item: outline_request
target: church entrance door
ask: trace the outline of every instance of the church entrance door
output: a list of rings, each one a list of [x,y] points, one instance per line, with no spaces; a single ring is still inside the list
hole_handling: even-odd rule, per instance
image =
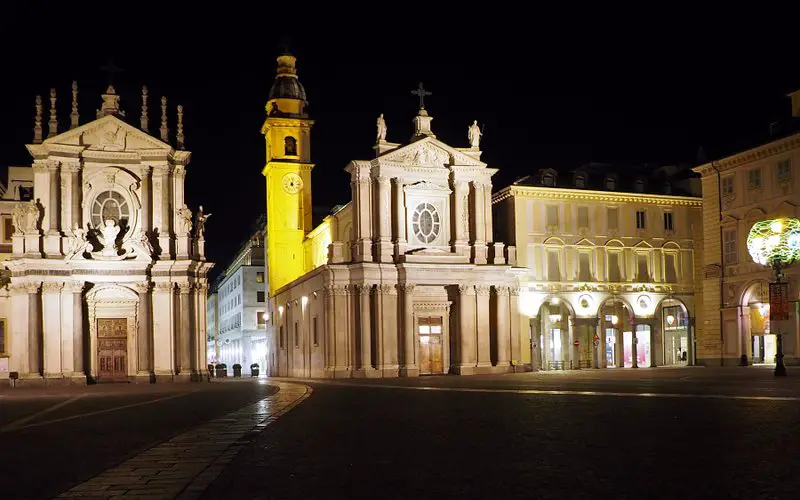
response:
[[[98,318],[97,322],[98,340],[98,382],[127,381],[127,320],[123,318]]]
[[[427,317],[418,319],[418,333],[420,348],[420,374],[430,375],[444,373],[443,364],[442,317]]]

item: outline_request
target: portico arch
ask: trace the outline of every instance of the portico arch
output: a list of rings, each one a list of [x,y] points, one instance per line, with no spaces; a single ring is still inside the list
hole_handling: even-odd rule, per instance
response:
[[[94,380],[103,381],[103,378],[118,380],[133,377],[137,374],[136,361],[138,357],[137,348],[138,312],[139,297],[137,292],[128,287],[116,284],[100,284],[92,288],[86,295],[89,329],[89,374]],[[111,362],[111,369],[107,364]],[[116,373],[111,377],[110,373]]]
[[[632,346],[632,334],[634,326],[634,310],[630,303],[622,296],[609,296],[599,304],[597,318],[600,331],[598,335],[600,339],[600,351],[605,354],[601,357],[604,363],[600,365],[609,368],[635,367]]]
[[[694,336],[690,311],[684,301],[675,297],[665,297],[656,305],[656,316],[660,318],[661,332],[661,345],[657,346],[659,359],[657,364],[670,366],[675,365],[694,365]]]
[[[548,370],[559,370],[572,368],[577,368],[577,358],[573,348],[573,333],[575,314],[572,304],[556,295],[550,294],[545,297],[538,309],[536,318],[531,318],[531,327],[538,331],[538,353],[534,356],[539,359],[541,369]]]
[[[740,340],[742,347],[742,352],[747,354],[749,360],[754,364],[773,364],[776,348],[776,337],[770,332],[769,311],[769,282],[763,279],[755,279],[746,284],[743,288],[739,304],[738,327]]]

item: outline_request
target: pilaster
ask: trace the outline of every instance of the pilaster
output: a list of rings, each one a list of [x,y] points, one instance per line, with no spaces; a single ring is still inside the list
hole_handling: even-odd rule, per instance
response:
[[[459,255],[469,255],[469,185],[462,181],[456,181],[455,184],[453,204],[454,211],[453,226],[455,235],[452,245],[452,250]]]
[[[380,304],[379,315],[376,322],[380,330],[376,332],[380,354],[378,358],[379,368],[383,377],[397,377],[399,372],[398,327],[401,324],[397,314],[398,308],[398,298],[396,285],[384,284],[376,286],[376,303]]]
[[[510,335],[511,349],[510,347],[511,363],[515,372],[520,371],[524,371],[522,358],[521,347],[519,312],[519,292],[520,290],[518,286],[509,286],[509,302],[510,316],[512,320],[510,324]]]
[[[47,163],[49,191],[48,203],[45,207],[45,217],[48,221],[48,228],[45,234],[44,241],[44,250],[46,258],[59,258],[61,255],[61,234],[59,228],[59,208],[60,162],[52,160]]]
[[[369,177],[358,178],[351,184],[354,192],[354,219],[356,230],[356,238],[355,247],[353,253],[353,260],[356,262],[373,262],[372,249],[372,241],[371,198],[370,194],[371,186],[371,181]]]
[[[509,316],[509,286],[495,286],[496,311],[497,325],[496,324],[497,357],[496,368],[507,368],[510,364],[510,323],[511,319]]]
[[[487,243],[494,242],[493,231],[493,222],[491,196],[492,186],[489,182],[482,184],[483,189],[484,209],[484,214],[485,240]]]
[[[189,296],[191,287],[191,283],[178,283],[179,295],[179,301],[176,305],[176,313],[178,317],[179,327],[178,331],[179,345],[179,354],[178,358],[180,363],[176,370],[178,376],[182,379],[187,377],[191,377],[192,370],[192,346],[190,318],[190,312]]]
[[[27,284],[12,283],[10,287],[11,299],[11,315],[13,319],[10,323],[11,332],[10,341],[10,351],[9,370],[18,372],[22,376],[30,372],[30,365],[28,355],[28,346],[30,303]]]
[[[490,287],[486,285],[475,285],[477,300],[476,304],[477,310],[476,318],[477,322],[476,332],[477,336],[477,364],[476,373],[490,373],[492,368],[491,357],[491,330],[493,329],[490,320]]]
[[[26,283],[26,290],[28,297],[28,307],[29,311],[28,320],[28,333],[27,337],[28,343],[28,366],[29,372],[25,378],[40,378],[42,374],[43,364],[42,312],[41,299],[39,294],[41,282]]]
[[[458,337],[457,341],[458,349],[458,361],[456,365],[452,367],[454,372],[461,375],[470,375],[475,373],[476,367],[476,333],[475,310],[475,300],[476,291],[474,285],[462,284],[458,286]]]
[[[137,340],[137,378],[145,379],[149,382],[151,378],[152,370],[152,351],[153,343],[151,327],[151,283],[145,281],[136,283],[135,287],[139,296]]]
[[[372,285],[366,284],[357,284],[356,288],[360,301],[360,323],[359,327],[360,337],[360,350],[359,367],[357,371],[354,375],[362,377],[377,377],[379,372],[372,366],[372,340],[371,301],[371,293]]]
[[[153,186],[152,194],[153,204],[153,221],[152,232],[157,235],[159,250],[159,255],[161,259],[169,259],[170,255],[171,215],[169,209],[169,186],[168,182],[170,169],[169,165],[154,165],[152,182]]]
[[[153,294],[153,361],[154,373],[157,381],[161,378],[172,379],[175,370],[173,353],[175,348],[173,332],[174,325],[173,310],[173,282],[156,282]]]
[[[481,265],[487,263],[487,251],[485,237],[485,210],[484,191],[482,183],[473,180],[473,190],[475,213],[474,223],[475,227],[475,232],[474,239],[472,243],[472,259],[473,263]]]
[[[397,177],[394,181],[395,192],[394,197],[395,229],[394,233],[395,255],[398,257],[406,253],[407,245],[406,211],[405,202],[405,192],[404,190],[405,182],[403,178]]]
[[[84,358],[84,346],[87,333],[84,328],[83,317],[83,290],[86,283],[82,281],[70,281],[65,286],[65,290],[64,295],[69,298],[63,301],[64,304],[71,300],[71,306],[66,309],[72,316],[72,339],[73,347],[72,351],[73,357],[73,369],[72,376],[73,380],[79,379],[79,382],[86,383],[86,373],[87,369]]]
[[[399,372],[400,376],[413,377],[419,376],[419,368],[416,356],[416,331],[414,327],[413,305],[415,284],[406,283],[397,285],[397,287],[401,294],[403,311],[402,326],[403,350],[403,356]]]
[[[391,199],[391,183],[390,178],[383,176],[376,177],[377,193],[377,203],[375,204],[377,209],[373,215],[378,221],[378,236],[375,242],[375,252],[379,262],[388,263],[393,261],[393,247],[391,239],[391,216],[392,212]]]

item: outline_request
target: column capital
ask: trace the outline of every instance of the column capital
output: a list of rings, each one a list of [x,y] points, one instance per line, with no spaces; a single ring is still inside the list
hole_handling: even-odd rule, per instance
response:
[[[509,288],[509,292],[511,296],[519,296],[520,290],[519,286],[510,286]]]
[[[85,281],[70,281],[65,284],[65,288],[72,293],[82,293],[85,286]]]
[[[59,293],[64,287],[64,283],[56,282],[44,282],[42,285],[42,293]]]
[[[175,284],[177,285],[180,294],[183,295],[189,294],[190,290],[193,288],[192,283],[179,283]]]
[[[82,170],[82,166],[80,162],[70,162],[62,164],[62,170],[67,173],[73,174],[78,173]]]
[[[151,283],[147,282],[137,282],[134,286],[137,291],[140,295],[145,294],[149,292],[151,288]]]
[[[475,290],[475,286],[473,285],[463,284],[459,284],[458,286],[459,294],[462,295],[475,295],[476,291]]]
[[[415,291],[416,284],[408,283],[400,283],[396,285],[398,291],[403,292],[406,296],[410,296],[414,294],[414,289]]]
[[[47,169],[51,171],[56,171],[60,168],[61,164],[61,161],[53,159],[48,159],[45,164]]]
[[[145,164],[143,164],[139,166],[138,170],[141,177],[146,177],[152,174],[153,168],[151,165]]]
[[[347,294],[347,285],[327,284],[324,288],[324,293],[326,297],[335,296],[342,296]]]
[[[362,294],[369,294],[372,288],[372,284],[355,284],[355,289],[357,293]]]
[[[509,288],[511,287],[507,286],[495,286],[496,294],[499,296],[508,296],[510,292]]]
[[[381,285],[377,285],[377,290],[380,294],[385,295],[396,295],[397,293],[395,286],[388,284],[379,284]]]
[[[155,290],[159,292],[169,292],[173,290],[174,286],[174,284],[170,282],[156,282],[155,285]]]
[[[158,164],[152,166],[154,175],[165,176],[169,174],[171,169],[170,165],[166,164]]]
[[[476,293],[477,295],[482,296],[488,296],[490,292],[490,286],[486,285],[476,285],[475,287]]]

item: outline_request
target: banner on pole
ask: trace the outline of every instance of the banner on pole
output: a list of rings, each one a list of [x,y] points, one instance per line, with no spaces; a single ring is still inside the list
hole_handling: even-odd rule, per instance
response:
[[[770,283],[769,288],[770,316],[770,322],[788,320],[789,318],[788,283]]]

